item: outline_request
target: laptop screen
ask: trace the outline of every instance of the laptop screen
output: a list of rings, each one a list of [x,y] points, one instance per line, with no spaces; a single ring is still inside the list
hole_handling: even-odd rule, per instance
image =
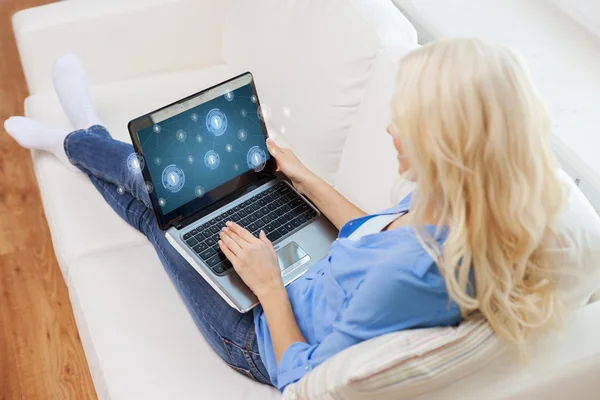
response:
[[[268,163],[270,156],[266,148],[266,132],[261,116],[261,110],[252,80],[238,81],[239,87],[229,86],[205,95],[199,95],[151,114],[151,119],[144,128],[137,131],[137,152],[143,155],[146,182],[149,175],[152,187],[151,195],[155,209],[159,208],[160,216],[166,216],[180,209],[184,215],[192,209],[181,210],[185,206],[194,202],[194,212],[210,204],[232,191],[221,191],[220,195],[213,191],[229,182],[238,182],[230,187],[239,187],[239,178],[245,174],[261,172]]]

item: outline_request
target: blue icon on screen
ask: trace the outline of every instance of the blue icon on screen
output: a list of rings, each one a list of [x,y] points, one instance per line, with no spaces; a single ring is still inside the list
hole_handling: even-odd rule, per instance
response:
[[[216,108],[209,111],[206,118],[206,126],[209,131],[215,136],[220,136],[226,131],[227,127],[227,118],[225,114],[221,111]]]

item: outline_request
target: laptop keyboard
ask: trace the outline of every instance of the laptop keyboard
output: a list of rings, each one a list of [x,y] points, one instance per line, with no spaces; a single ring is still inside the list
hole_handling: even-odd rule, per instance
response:
[[[218,275],[222,275],[232,266],[218,247],[219,233],[226,221],[233,221],[251,232],[257,238],[260,230],[264,230],[268,239],[274,242],[294,232],[307,223],[317,217],[317,212],[287,184],[283,182],[279,183],[226,211],[209,221],[185,233],[182,240]]]

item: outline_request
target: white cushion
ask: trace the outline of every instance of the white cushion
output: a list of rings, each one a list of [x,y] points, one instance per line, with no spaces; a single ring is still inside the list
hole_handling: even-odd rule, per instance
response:
[[[389,207],[401,198],[399,193],[393,193],[392,188],[400,180],[398,169],[397,154],[391,137],[386,131],[387,125],[391,122],[390,111],[390,103],[393,92],[397,74],[397,63],[399,55],[407,50],[391,48],[382,51],[372,66],[372,75],[358,110],[355,122],[351,128],[343,150],[339,170],[334,183],[337,190],[359,207],[367,212],[375,212]],[[413,186],[410,182],[406,181],[401,194],[406,194]]]
[[[600,390],[600,381],[591,377],[600,375],[600,343],[597,339],[600,335],[600,303],[593,303],[577,309],[569,315],[561,332],[532,338],[529,350],[529,359],[525,362],[519,360],[519,356],[514,352],[506,352],[484,367],[466,377],[458,377],[450,385],[414,398],[412,400],[484,399],[489,400],[535,400],[596,399]]]
[[[279,392],[272,387],[258,383],[231,369],[210,347],[196,326],[150,244],[106,251],[100,254],[83,257],[72,265],[68,285],[79,330],[95,385],[101,398],[115,400],[155,400],[175,399],[180,400],[217,399],[264,400],[280,398]]]
[[[206,1],[184,0],[104,0],[92,1],[59,2],[18,12],[12,19],[24,71],[30,93],[52,92],[52,80],[49,72],[56,58],[65,52],[76,52],[84,62],[91,85],[165,73],[202,68],[222,62],[221,51],[221,36],[223,25],[223,16],[232,0]]]
[[[600,3],[587,0],[554,0],[554,3],[587,29],[599,39],[600,39]]]
[[[390,1],[354,0],[337,0],[283,1],[279,0],[251,1],[236,1],[228,15],[224,34],[223,55],[227,64],[251,71],[255,77],[262,102],[272,109],[271,122],[277,131],[285,130],[285,137],[308,166],[329,182],[333,182],[338,167],[343,145],[352,125],[357,121],[356,111],[363,100],[368,81],[372,78],[372,65],[382,50],[389,47],[410,48],[416,44],[416,31]],[[289,118],[283,109],[289,110]]]
[[[432,31],[436,39],[458,37],[479,37],[513,47],[525,57],[533,79],[550,112],[552,125],[551,130],[557,148],[576,154],[577,165],[596,188],[592,192],[597,192],[600,185],[600,158],[597,150],[600,146],[600,136],[598,132],[598,105],[600,101],[600,64],[599,39],[592,35],[549,0],[506,0],[498,1],[466,0],[393,0],[402,8],[408,11],[428,30]],[[583,4],[592,12],[600,8],[598,1],[582,0],[557,0],[578,9]],[[592,200],[599,208],[598,196]],[[590,14],[597,21],[598,15]]]
[[[52,155],[35,151],[33,155],[35,171],[41,191],[44,208],[52,234],[55,251],[62,270],[66,274],[69,264],[80,256],[118,247],[123,247],[143,243],[146,239],[123,221],[109,207],[84,174],[71,172],[62,165]],[[91,91],[101,117],[110,133],[117,139],[130,143],[127,123],[134,118],[228,78],[237,72],[226,66],[222,65],[201,70],[176,73],[132,80],[92,87]],[[68,129],[71,129],[55,94],[40,94],[29,97],[26,102],[26,115],[42,122]]]
[[[410,330],[399,333],[388,334],[363,342],[335,355],[325,363],[320,365],[296,384],[288,387],[284,393],[287,398],[362,400],[392,400],[409,399],[415,396],[449,384],[476,371],[501,353],[505,348],[481,315],[477,314],[456,327],[450,327]]]
[[[593,294],[600,289],[600,217],[586,198],[570,177],[562,170],[558,170],[558,178],[565,184],[566,203],[558,218],[555,230],[564,233],[572,242],[570,249],[559,246],[551,250],[554,257],[561,257],[564,261],[563,268],[570,273],[562,277],[562,289],[565,293],[568,307],[572,309],[587,304]]]

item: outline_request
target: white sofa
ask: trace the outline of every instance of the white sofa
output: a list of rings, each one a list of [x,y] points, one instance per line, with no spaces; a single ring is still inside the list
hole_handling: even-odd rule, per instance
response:
[[[451,37],[470,37],[475,36],[502,43],[515,48],[526,58],[534,81],[549,109],[552,117],[552,146],[557,153],[565,171],[579,182],[579,187],[600,214],[600,160],[597,150],[600,146],[598,103],[600,99],[600,2],[585,0],[426,0],[393,0],[418,30],[421,42]]]
[[[390,206],[397,168],[391,140],[384,131],[388,121],[388,105],[395,75],[395,60],[418,44],[415,30],[390,1],[380,0],[245,0],[113,0],[93,1],[77,0],[44,6],[17,13],[12,21],[30,94],[26,102],[26,115],[44,122],[67,128],[68,123],[53,92],[50,74],[53,62],[61,53],[74,52],[82,58],[92,84],[92,93],[106,126],[117,139],[128,141],[127,122],[137,116],[244,71],[253,71],[262,101],[272,109],[269,133],[293,148],[306,164],[368,212]],[[35,152],[33,160],[57,258],[66,281],[80,334],[99,399],[274,399],[282,397],[275,389],[255,383],[230,369],[211,350],[195,326],[152,249],[144,237],[116,216],[83,175],[70,172],[49,155]],[[600,392],[600,382],[594,378],[600,371],[600,302],[574,312],[561,340],[552,338],[539,345],[532,363],[525,367],[503,357],[472,376],[422,396],[421,400],[448,398],[527,399],[591,398]]]

